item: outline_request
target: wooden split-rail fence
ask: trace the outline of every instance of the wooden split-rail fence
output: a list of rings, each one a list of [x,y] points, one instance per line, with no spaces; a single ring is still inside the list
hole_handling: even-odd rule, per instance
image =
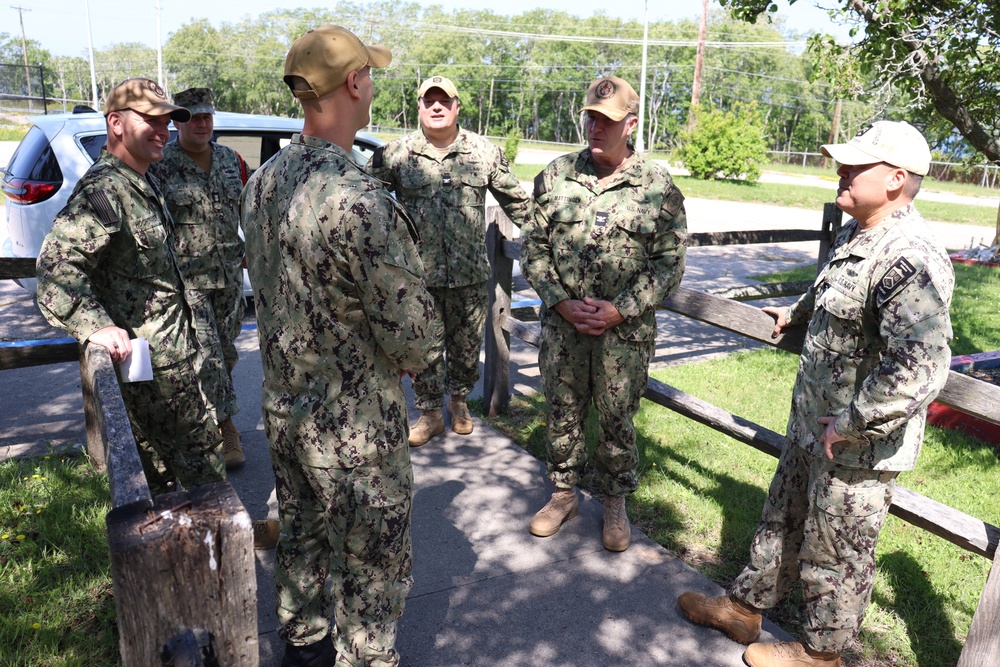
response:
[[[106,348],[64,340],[26,346],[0,345],[0,371],[55,363],[78,362],[80,366],[88,453],[94,465],[108,474],[112,508],[106,519],[123,667],[171,666],[176,667],[255,667],[259,664],[255,560],[250,517],[228,481],[152,497],[146,481],[113,364]],[[0,259],[0,279],[34,278],[35,259]]]
[[[490,305],[486,329],[484,380],[484,406],[491,417],[506,411],[509,401],[510,335],[538,348],[540,338],[540,323],[519,320],[512,316],[512,263],[520,257],[520,243],[513,239],[513,225],[498,207],[487,208],[487,246],[492,269],[489,290]],[[782,286],[728,290],[721,295],[704,293],[682,287],[661,305],[664,309],[780,349],[800,353],[806,327],[795,327],[773,340],[774,319],[761,310],[735,300],[788,295],[805,291],[805,284],[787,284]],[[890,513],[969,551],[994,561],[1000,541],[999,528],[897,484]],[[651,378],[643,397],[777,458],[784,444],[784,436]],[[1000,663],[1000,566],[992,565],[957,667],[997,667]],[[820,230],[777,230],[688,234],[688,247],[810,241],[820,241],[817,271],[822,267],[841,220],[841,213],[833,204],[826,204]],[[1000,423],[1000,387],[952,371],[936,401],[978,418]]]

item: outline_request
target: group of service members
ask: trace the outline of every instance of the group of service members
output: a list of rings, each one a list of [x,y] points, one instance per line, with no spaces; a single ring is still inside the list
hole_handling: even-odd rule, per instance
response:
[[[635,417],[656,342],[655,308],[678,287],[684,271],[687,224],[683,197],[665,168],[634,150],[639,98],[627,81],[604,75],[588,86],[583,113],[588,148],[562,156],[538,173],[529,198],[498,147],[458,125],[460,92],[445,76],[431,76],[418,88],[419,129],[378,149],[366,167],[352,160],[354,133],[370,123],[373,69],[391,64],[388,48],[364,44],[346,28],[325,24],[299,37],[285,57],[284,81],[303,108],[304,130],[252,175],[238,154],[212,141],[212,92],[200,87],[176,94],[172,105],[156,82],[134,78],[113,89],[105,105],[108,147],[80,182],[46,239],[38,260],[38,303],[47,320],[124,361],[135,337],[148,339],[155,379],[121,386],[152,493],[223,480],[226,466],[242,464],[233,385],[244,257],[254,289],[263,370],[262,409],[276,483],[280,523],[254,521],[255,545],[277,547],[275,572],[284,666],[399,665],[395,630],[412,583],[410,523],[413,478],[409,452],[445,431],[444,401],[453,432],[468,436],[475,426],[466,402],[476,382],[488,298],[484,201],[490,191],[522,233],[522,271],[542,301],[539,363],[547,405],[547,469],[555,491],[530,522],[531,535],[549,538],[578,513],[577,485],[586,466],[593,466],[604,506],[601,544],[613,553],[628,549],[632,536],[624,500],[638,486]],[[899,472],[915,466],[927,408],[945,382],[950,359],[952,268],[912,203],[929,168],[930,152],[922,135],[906,122],[878,121],[822,152],[840,162],[837,205],[853,217],[842,229],[815,284],[791,308],[764,308],[775,320],[775,337],[789,325],[808,324],[784,447],[745,569],[725,596],[684,593],[677,602],[685,616],[749,645],[743,657],[752,667],[834,665],[857,633],[872,592],[875,546]],[[758,643],[762,616],[799,582],[804,590],[804,642]],[[592,404],[598,416],[597,448],[589,456],[582,425]],[[411,375],[420,418],[410,428],[401,378]],[[168,144],[171,119],[179,137]]]

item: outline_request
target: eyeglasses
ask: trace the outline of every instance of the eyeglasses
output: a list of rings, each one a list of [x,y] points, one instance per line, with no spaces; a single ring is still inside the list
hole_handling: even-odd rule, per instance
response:
[[[432,108],[435,104],[439,104],[449,110],[453,105],[456,99],[452,98],[443,99],[435,98],[420,98],[419,101],[424,107],[428,109]]]

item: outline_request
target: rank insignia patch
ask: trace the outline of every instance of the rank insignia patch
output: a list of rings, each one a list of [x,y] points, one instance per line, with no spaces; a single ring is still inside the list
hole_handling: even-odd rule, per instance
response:
[[[877,284],[876,291],[880,300],[883,301],[886,299],[916,273],[916,270],[910,262],[905,258],[899,258],[892,266],[882,277]]]

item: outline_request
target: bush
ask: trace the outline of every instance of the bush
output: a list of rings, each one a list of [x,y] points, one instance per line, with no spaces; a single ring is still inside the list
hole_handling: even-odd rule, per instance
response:
[[[767,161],[768,144],[765,138],[765,123],[755,103],[749,104],[738,103],[730,110],[696,108],[693,112],[697,116],[694,128],[684,134],[678,156],[693,177],[704,179],[727,178],[742,178],[751,183],[756,182],[761,173],[761,165]]]
[[[512,165],[514,163],[517,155],[520,138],[520,133],[518,127],[513,127],[508,131],[505,142],[504,148],[504,152],[508,162]]]

